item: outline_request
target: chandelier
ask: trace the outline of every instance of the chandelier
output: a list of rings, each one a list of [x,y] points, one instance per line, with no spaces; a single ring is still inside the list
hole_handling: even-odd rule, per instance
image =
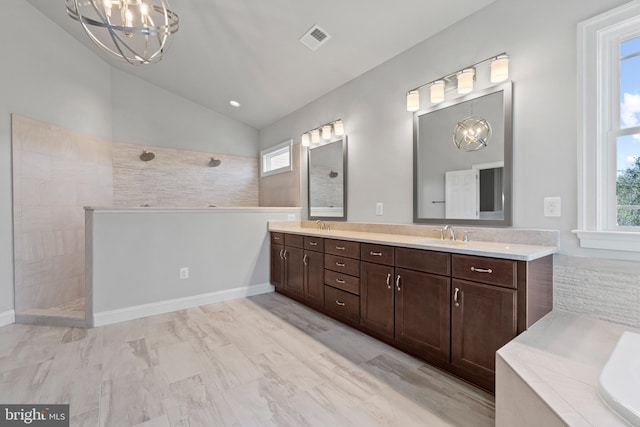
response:
[[[166,0],[65,0],[68,15],[79,22],[90,39],[103,50],[119,59],[135,65],[147,64],[160,61],[169,41],[169,37],[178,31],[179,23],[179,18],[177,14],[170,10]]]
[[[491,138],[492,132],[491,126],[487,120],[479,117],[472,116],[464,119],[455,126],[452,137],[454,143],[459,150],[464,151],[476,151],[485,148],[489,139]]]

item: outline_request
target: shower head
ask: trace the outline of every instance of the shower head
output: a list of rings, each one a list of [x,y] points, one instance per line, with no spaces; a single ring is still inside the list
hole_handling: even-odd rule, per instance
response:
[[[155,155],[154,153],[146,150],[144,150],[140,156],[139,155],[140,160],[145,161],[145,162],[154,159]]]
[[[331,170],[329,174],[329,177],[332,178],[336,178],[338,176],[338,172]]]
[[[220,159],[216,159],[212,157],[209,163],[208,164],[209,167],[216,167],[220,165],[221,164],[221,160]]]

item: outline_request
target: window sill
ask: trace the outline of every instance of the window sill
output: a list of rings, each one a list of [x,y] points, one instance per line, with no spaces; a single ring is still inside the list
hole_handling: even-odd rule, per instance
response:
[[[634,252],[640,252],[640,232],[606,231],[573,230],[573,233],[577,234],[581,247],[586,248]]]

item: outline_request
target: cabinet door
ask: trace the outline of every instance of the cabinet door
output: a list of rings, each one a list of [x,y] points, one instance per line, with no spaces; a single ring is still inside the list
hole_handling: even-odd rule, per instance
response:
[[[284,252],[286,277],[285,282],[285,289],[289,294],[303,299],[304,293],[304,282],[303,249],[285,246]]]
[[[305,250],[303,255],[304,273],[304,300],[310,304],[322,307],[324,304],[324,254],[319,252]]]
[[[360,325],[374,333],[393,339],[394,334],[394,271],[393,267],[363,262],[361,266],[360,314]]]
[[[279,244],[271,244],[270,269],[270,280],[271,284],[278,288],[282,288],[284,285],[284,262],[283,255],[284,247]]]
[[[516,291],[511,289],[454,279],[452,283],[452,308],[451,357],[453,365],[463,369],[475,375],[492,379],[495,373],[495,354],[498,349],[515,337],[517,332],[516,311]]]
[[[395,296],[395,339],[397,343],[427,360],[436,360],[449,363],[450,333],[450,278],[431,274],[402,269],[396,269]]]

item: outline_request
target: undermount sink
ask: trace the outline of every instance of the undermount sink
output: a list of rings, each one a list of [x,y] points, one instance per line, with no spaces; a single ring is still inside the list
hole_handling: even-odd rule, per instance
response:
[[[631,332],[624,332],[620,338],[610,357],[602,371],[600,376],[597,390],[600,397],[611,409],[633,426],[640,426],[640,392],[640,356],[640,334]]]
[[[431,245],[444,246],[465,246],[470,243],[458,240],[450,240],[428,239],[415,239],[413,242],[417,244]]]

